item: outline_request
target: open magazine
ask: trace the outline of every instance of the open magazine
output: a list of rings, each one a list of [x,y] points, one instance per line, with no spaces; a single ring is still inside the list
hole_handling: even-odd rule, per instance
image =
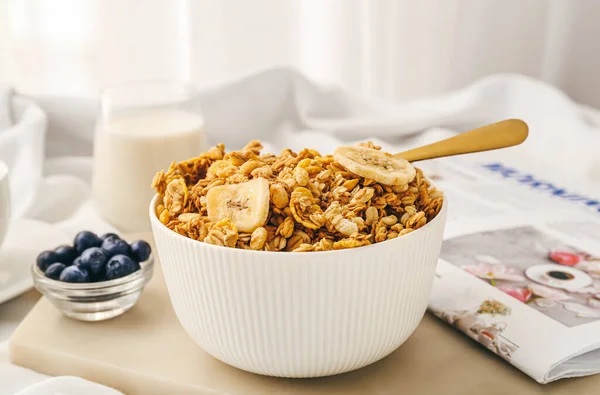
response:
[[[448,221],[429,308],[433,314],[461,331],[541,383],[545,383],[562,378],[600,373],[600,192],[585,190],[583,184],[556,174],[544,174],[515,166],[508,162],[488,156],[450,158],[422,163],[421,168],[445,191],[449,201]]]

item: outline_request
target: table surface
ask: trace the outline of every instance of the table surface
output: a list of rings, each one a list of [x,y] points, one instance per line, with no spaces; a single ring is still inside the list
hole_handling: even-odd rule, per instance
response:
[[[8,340],[10,336],[20,321],[21,322],[41,297],[41,295],[36,289],[30,289],[30,290],[19,296],[10,300],[0,304],[0,343]]]
[[[52,375],[76,375],[117,388],[129,395],[170,393],[187,394],[224,393],[231,394],[386,394],[425,394],[442,393],[450,395],[487,394],[567,394],[590,395],[600,393],[600,375],[582,378],[566,379],[544,385],[539,384],[503,360],[428,313],[413,335],[399,349],[383,360],[357,371],[336,376],[316,379],[281,379],[259,376],[230,367],[211,357],[198,347],[178,324],[159,268],[136,306],[122,317],[99,323],[85,323],[62,317],[46,299],[42,299],[23,322],[11,340],[11,358],[19,365]],[[35,291],[30,291],[9,304],[0,306],[0,314],[23,314],[16,311],[21,303],[31,303],[38,298]]]

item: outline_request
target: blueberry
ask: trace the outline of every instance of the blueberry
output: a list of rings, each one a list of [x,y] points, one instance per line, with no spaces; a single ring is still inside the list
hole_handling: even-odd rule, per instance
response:
[[[66,245],[62,245],[54,249],[58,257],[57,261],[69,266],[73,261],[78,256],[78,252],[74,247]]]
[[[101,275],[104,271],[107,257],[101,248],[97,247],[93,247],[85,250],[79,257],[80,261],[78,266],[87,270],[91,274],[95,276]]]
[[[81,256],[76,257],[73,261],[72,264],[72,265],[76,266],[80,266],[81,268],[82,264]]]
[[[94,233],[89,231],[82,231],[77,234],[74,241],[74,246],[80,254],[87,249],[93,247],[99,247],[102,242],[98,236]]]
[[[145,241],[141,240],[138,240],[131,243],[131,256],[139,262],[146,261],[149,257],[151,253],[151,248],[149,244]]]
[[[106,281],[105,274],[103,271],[102,273],[98,275],[94,275],[90,273],[90,282],[101,282]]]
[[[108,257],[112,257],[118,255],[130,255],[131,251],[129,244],[125,240],[119,239],[109,237],[102,242],[102,248]]]
[[[123,277],[135,272],[140,269],[140,265],[129,257],[125,255],[116,255],[110,259],[106,266],[106,279],[110,280]]]
[[[77,283],[83,283],[89,281],[89,276],[88,271],[78,266],[69,266],[64,269],[60,275],[59,280],[64,282]]]
[[[114,238],[118,239],[120,238],[117,234],[113,233],[106,233],[99,237],[103,241],[108,238]]]
[[[59,261],[59,258],[56,252],[52,251],[43,251],[43,252],[39,254],[36,260],[37,265],[43,272],[52,264]]]
[[[58,280],[62,272],[66,267],[65,264],[58,262],[52,264],[46,269],[45,273],[46,277],[56,280]]]

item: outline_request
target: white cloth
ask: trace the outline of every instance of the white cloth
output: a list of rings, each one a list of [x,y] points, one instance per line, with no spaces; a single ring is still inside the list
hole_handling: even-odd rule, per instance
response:
[[[230,148],[240,148],[250,139],[261,139],[269,149],[312,147],[327,153],[343,142],[371,139],[392,150],[418,145],[448,136],[452,130],[461,131],[507,118],[522,118],[530,125],[530,138],[524,145],[511,149],[515,160],[538,162],[551,168],[569,166],[573,175],[587,182],[600,184],[600,116],[592,110],[581,108],[555,88],[525,77],[514,75],[491,76],[461,90],[436,97],[407,103],[393,103],[358,97],[344,91],[315,85],[294,71],[286,69],[272,69],[245,77],[224,85],[203,90],[201,99],[210,143],[223,142]],[[100,232],[111,229],[94,211],[89,201],[90,196],[91,152],[97,103],[92,100],[45,98],[31,99],[13,95],[8,87],[0,90],[0,131],[0,158],[9,164],[13,196],[18,207],[13,214],[43,220],[71,235],[84,228]],[[22,394],[55,394],[60,387],[64,394],[74,382],[68,378],[48,381],[34,389],[22,390],[25,386],[43,379],[39,375],[11,366],[0,364],[0,394],[23,390]],[[97,393],[99,387],[93,386],[84,393],[115,394],[112,389]],[[84,381],[77,381],[77,385],[85,385]],[[46,132],[46,114],[49,121]]]

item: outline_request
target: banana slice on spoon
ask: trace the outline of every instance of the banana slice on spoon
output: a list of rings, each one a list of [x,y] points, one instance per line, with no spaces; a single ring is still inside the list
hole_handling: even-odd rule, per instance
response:
[[[262,226],[266,223],[269,212],[269,203],[270,195],[269,184],[267,180],[263,178],[257,178],[250,181],[238,184],[225,185],[212,187],[208,192],[206,196],[206,203],[209,219],[215,223],[228,217],[239,231],[249,233]]]
[[[456,155],[499,149],[519,145],[527,139],[529,130],[527,124],[519,119],[508,119],[459,134],[444,140],[393,155],[365,147],[358,146],[354,147],[339,147],[334,154],[334,159],[349,171],[366,178],[370,178],[385,185],[402,185],[410,183],[415,177],[415,169],[408,161],[412,162]]]
[[[378,150],[366,147],[358,146],[344,146],[336,148],[333,159],[349,171],[362,177],[372,179],[382,184],[391,186],[408,184],[415,178],[416,172],[414,167],[406,160]]]

